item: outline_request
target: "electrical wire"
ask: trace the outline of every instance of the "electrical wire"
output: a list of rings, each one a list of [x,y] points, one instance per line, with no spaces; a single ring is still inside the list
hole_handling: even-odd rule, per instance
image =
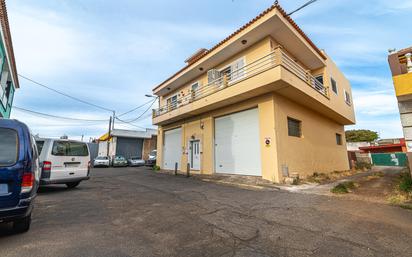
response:
[[[117,116],[116,119],[117,120],[126,125],[127,125],[141,129],[146,130],[146,128],[141,126],[136,125],[131,123],[118,118]]]
[[[78,121],[91,122],[107,122],[110,120],[108,119],[85,119],[66,117],[60,116],[44,113],[36,111],[30,110],[16,106],[13,106],[14,109],[24,112],[32,114],[38,116],[46,117],[51,118],[61,119],[66,120]]]
[[[316,2],[317,1],[319,0],[311,0],[309,1],[293,11],[286,15],[290,16],[295,13],[308,6]]]
[[[158,98],[156,97],[152,102],[148,108],[141,114],[136,118],[132,120],[128,121],[128,123],[132,123],[138,120],[146,113],[147,113],[156,101]]]
[[[113,112],[115,111],[95,104],[89,102],[78,98],[52,88],[36,81],[25,76],[20,74],[18,74],[18,76],[37,85],[52,91],[58,94],[62,95],[71,99],[93,107],[101,109],[106,111]]]
[[[147,102],[132,109],[119,115],[117,115],[117,117],[121,117],[134,111],[152,102],[152,100],[151,100]]]

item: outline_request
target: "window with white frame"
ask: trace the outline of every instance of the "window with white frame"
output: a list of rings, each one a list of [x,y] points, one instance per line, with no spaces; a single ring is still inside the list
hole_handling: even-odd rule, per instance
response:
[[[351,98],[350,93],[345,90],[344,91],[345,102],[349,105],[351,105],[352,101]]]
[[[171,110],[177,109],[178,105],[177,95],[174,95],[170,97],[166,100],[168,109]]]
[[[242,57],[240,58],[221,69],[219,71],[219,77],[222,77],[226,75],[229,82],[237,80],[241,78],[245,75],[244,69],[245,63],[245,59],[246,58]]]
[[[336,81],[332,78],[331,79],[331,83],[332,91],[336,94],[338,94],[338,90]]]
[[[200,82],[198,81],[194,83],[191,86],[191,96],[193,99],[200,95],[200,91],[199,93],[200,87]]]

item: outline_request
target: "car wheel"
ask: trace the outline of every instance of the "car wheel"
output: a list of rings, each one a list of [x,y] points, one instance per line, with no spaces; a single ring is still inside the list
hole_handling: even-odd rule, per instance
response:
[[[18,233],[23,233],[27,232],[30,228],[31,222],[31,212],[28,216],[21,219],[19,219],[13,222],[13,230]]]
[[[66,186],[69,188],[73,188],[77,187],[80,183],[81,182],[68,182],[70,183],[66,183]]]

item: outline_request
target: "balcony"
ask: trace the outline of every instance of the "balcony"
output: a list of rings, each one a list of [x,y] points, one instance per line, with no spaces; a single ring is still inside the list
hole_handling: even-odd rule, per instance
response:
[[[271,52],[253,62],[246,65],[239,69],[227,73],[208,83],[197,90],[191,91],[188,95],[168,101],[167,104],[163,105],[158,108],[153,110],[153,120],[156,125],[173,117],[184,116],[188,113],[197,114],[192,111],[218,102],[211,98],[219,93],[231,89],[236,91],[237,86],[240,92],[240,84],[248,81],[255,86],[264,86],[278,80],[282,80],[282,76],[279,76],[280,69],[276,72],[276,68],[283,68],[292,74],[299,80],[314,92],[325,100],[329,101],[329,89],[326,87],[311,74],[310,71],[306,70],[296,62],[279,46]],[[245,91],[251,91],[258,88],[247,87]],[[224,102],[234,103],[228,99]],[[294,83],[289,79],[287,83]],[[234,96],[232,91],[229,95]],[[255,90],[260,93],[264,91]],[[241,96],[236,98],[240,100]],[[201,105],[196,103],[202,102]]]

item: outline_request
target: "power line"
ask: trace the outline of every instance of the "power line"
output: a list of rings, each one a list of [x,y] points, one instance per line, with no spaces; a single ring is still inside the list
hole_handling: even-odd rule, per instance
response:
[[[52,88],[36,81],[20,74],[18,74],[18,76],[37,85],[52,91],[56,93],[64,96],[76,101],[101,109],[107,111],[112,112],[115,111],[110,109],[94,104],[89,102],[78,98]]]
[[[106,122],[109,120],[107,119],[84,119],[67,117],[54,115],[40,112],[26,109],[21,107],[13,106],[14,109],[24,112],[39,116],[52,118],[68,120],[76,121],[95,122]]]
[[[126,125],[132,126],[138,128],[142,129],[146,129],[145,127],[139,126],[123,120],[118,118],[117,116],[116,119],[117,120],[125,124]]]
[[[295,13],[308,6],[316,2],[317,1],[319,0],[311,0],[307,2],[298,8],[288,14],[288,16],[290,16]]]
[[[128,121],[128,123],[131,123],[136,121],[140,119],[146,112],[150,110],[150,109],[156,101],[158,98],[156,97],[152,102],[148,108],[140,115],[136,118],[132,120]]]
[[[134,111],[152,102],[152,100],[151,100],[147,102],[132,109],[119,115],[117,115],[117,117],[121,117]]]

